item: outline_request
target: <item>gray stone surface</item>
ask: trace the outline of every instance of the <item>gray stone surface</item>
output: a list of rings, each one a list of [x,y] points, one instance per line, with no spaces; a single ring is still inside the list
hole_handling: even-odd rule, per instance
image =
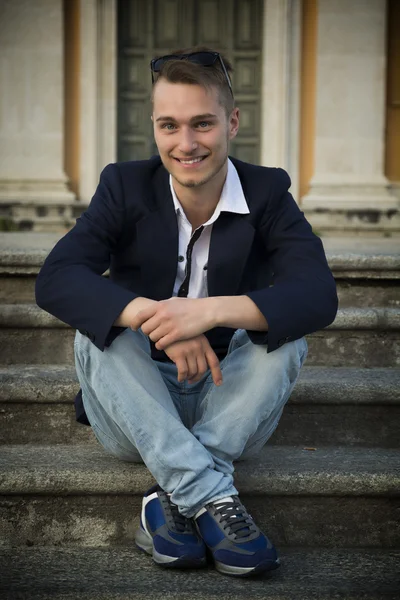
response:
[[[400,308],[351,308],[339,309],[334,322],[327,328],[337,330],[345,329],[350,330],[380,330],[385,331],[400,330]]]
[[[309,351],[307,362],[308,366],[382,368],[400,366],[400,330],[387,331],[376,329],[363,330],[339,329],[329,328],[308,336]],[[0,365],[25,364],[41,364],[70,365],[74,364],[73,345],[75,330],[62,326],[58,328],[51,327],[41,328],[0,328]]]
[[[0,555],[0,587],[8,598],[147,598],[259,598],[285,600],[398,598],[400,594],[399,556],[378,549],[400,547],[400,452],[393,446],[399,446],[400,370],[382,368],[400,366],[400,289],[400,239],[323,239],[336,278],[342,308],[333,327],[309,337],[310,354],[307,365],[324,365],[305,369],[275,434],[258,459],[237,465],[236,483],[248,508],[277,545],[303,546],[301,550],[283,553],[285,570],[255,582],[235,582],[208,570],[201,573],[167,573],[153,567],[151,560],[130,549],[138,517],[142,493],[154,482],[145,466],[123,463],[106,455],[94,439],[91,429],[75,425],[71,401],[78,387],[73,367],[73,331],[33,305],[34,278],[58,234],[0,234],[0,327],[0,363],[11,366],[0,368],[0,431],[4,442],[24,442],[28,445],[0,446],[0,545],[6,548]],[[353,550],[339,552],[328,550],[351,545]],[[351,366],[376,367],[354,370]],[[305,547],[321,547],[310,553]],[[46,545],[64,547],[57,550]]]
[[[295,405],[288,404],[270,443],[282,445],[298,445],[315,446],[335,444],[391,448],[398,447],[400,435],[400,406],[390,406],[351,406],[343,405],[335,406]],[[51,444],[95,444],[96,441],[91,430],[76,423],[74,409],[68,405],[34,404],[10,403],[0,409],[0,444],[34,444],[41,445],[45,442]]]
[[[334,323],[326,329],[308,336],[309,350],[308,364],[317,366],[388,367],[400,366],[400,308],[349,308],[340,310]],[[48,363],[61,364],[73,364],[73,339],[76,332],[33,304],[0,304],[0,364],[44,364]]]
[[[349,308],[339,309],[335,321],[327,328],[337,330],[347,329],[356,330],[381,330],[385,331],[400,330],[400,308],[394,307],[383,307],[369,308],[351,307]],[[68,327],[66,324],[44,311],[34,304],[0,304],[0,327],[7,328],[59,328]]]
[[[400,265],[400,238],[397,238],[395,245],[391,239],[388,244],[384,242],[381,244],[371,243],[366,239],[363,243],[355,244],[360,240],[355,240],[351,244],[351,240],[347,239],[345,244],[340,247],[339,240],[335,241],[326,239],[323,242],[327,258],[331,269],[340,271],[349,269],[362,271],[383,269],[386,270],[398,270]]]
[[[0,304],[0,327],[5,328],[63,328],[68,327],[68,325],[41,309],[36,304]]]
[[[395,238],[369,235],[371,236],[356,237],[358,236],[324,236],[322,240],[325,250],[329,254],[342,254],[346,253],[376,255],[392,255],[396,254],[400,255],[400,237]],[[9,250],[43,250],[49,252],[56,242],[60,239],[61,235],[57,233],[6,232],[0,232],[0,251]]]
[[[400,407],[396,406],[346,405],[294,405],[289,403],[284,411],[278,426],[270,440],[271,444],[288,445],[300,445],[315,447],[323,445],[351,445],[387,448],[398,448],[400,436]]]
[[[361,308],[382,307],[400,308],[400,279],[380,280],[369,280],[365,278],[359,279],[341,279],[336,277],[337,290],[339,301],[339,308],[352,308],[357,307]]]
[[[182,571],[166,570],[155,566],[150,558],[132,547],[124,549],[89,549],[31,548],[2,552],[0,556],[1,573],[0,584],[4,600],[149,600],[242,600],[246,598],[263,600],[398,600],[400,587],[399,551],[341,549],[333,550],[307,550],[283,548],[280,553],[282,567],[276,571],[253,579],[242,580],[222,576],[210,566],[199,571]]]
[[[383,269],[396,271],[400,269],[400,238],[360,237],[323,237],[322,241],[331,267],[335,270],[344,270],[348,269],[364,271],[369,270],[375,271]],[[57,234],[33,233],[4,233],[0,234],[0,272],[3,267],[5,272],[18,272],[19,266],[23,272],[23,267],[40,267],[47,255],[61,236]],[[5,269],[7,266],[14,267],[14,271]]]
[[[28,254],[34,250],[48,253],[61,237],[59,233],[42,233],[20,232],[0,232],[0,252],[3,253],[6,251],[22,252],[24,251]]]
[[[303,445],[307,446],[334,445],[351,445],[394,448],[399,446],[400,432],[400,405],[391,404],[374,406],[370,404],[303,404],[297,401],[293,404],[288,402],[280,422],[271,439],[271,443],[282,445]],[[73,407],[67,404],[35,403],[13,403],[3,404],[0,408],[0,444],[92,444],[96,442],[91,429],[76,423]]]
[[[286,407],[278,427],[271,440],[273,444],[296,445],[301,444],[310,446],[335,444],[392,447],[397,447],[400,437],[400,369],[364,369],[304,367],[294,391]],[[21,366],[0,367],[0,443],[5,444],[88,444],[96,443],[91,429],[76,424],[72,401],[79,387],[74,367],[49,365]]]
[[[34,291],[36,276],[4,276],[4,275],[0,277],[0,303],[9,304],[15,303],[20,304],[35,304],[35,295]]]
[[[50,404],[41,402],[37,404],[33,403],[8,403],[0,407],[0,444],[33,444],[40,445],[44,443],[51,444],[98,444],[91,429],[76,422],[74,408],[69,404]],[[396,433],[389,428],[389,433],[385,430],[383,436],[377,433],[374,445],[380,440],[383,446],[392,445],[387,443],[396,438]],[[363,434],[362,429],[358,436]]]
[[[302,371],[289,403],[322,404],[328,403],[337,404],[375,404],[398,403],[400,399],[400,370],[394,369],[384,369],[376,368],[372,369],[340,367],[332,368],[307,366],[307,362]]]
[[[277,546],[286,545],[308,548],[321,547],[400,548],[399,499],[394,497],[334,496],[284,494],[280,495],[253,495],[243,492],[240,497],[261,528],[268,534]],[[11,495],[0,497],[0,546],[19,547],[34,546],[81,546],[85,547],[124,546],[131,545],[138,525],[141,506],[141,494],[121,494],[25,495]]]
[[[327,329],[307,336],[309,351],[306,365],[313,366],[374,368],[400,367],[400,338],[397,331],[389,331],[341,330]]]
[[[319,546],[396,547],[400,546],[400,524],[398,518],[400,507],[400,454],[398,450],[318,447],[313,450],[302,447],[282,447],[269,445],[265,447],[259,458],[236,464],[235,482],[246,505],[259,523],[279,545]],[[107,455],[100,447],[30,446],[5,447],[0,450],[0,546],[49,545],[71,545],[89,546],[122,545],[131,543],[140,510],[140,497],[154,481],[144,465],[124,463]]]
[[[373,369],[311,367],[305,366],[302,370],[294,391],[288,403],[313,404],[400,404],[400,370],[394,369],[377,368]],[[79,387],[75,369],[72,365],[20,365],[0,366],[0,402],[55,403],[66,403],[70,404]]]
[[[289,495],[370,495],[375,496],[400,495],[400,452],[396,449],[329,447],[318,447],[314,452],[301,447],[266,445],[258,457],[252,460],[237,463],[236,482],[242,492],[248,494]],[[151,485],[152,479],[144,465],[122,462],[108,455],[99,447],[43,446],[16,446],[2,446],[0,456],[0,494],[84,494],[143,493]]]
[[[0,328],[0,364],[6,365],[17,364],[46,364],[51,363],[57,365],[74,365],[74,354],[73,345],[75,334],[75,330],[64,327],[59,328],[48,328],[10,329]]]
[[[0,402],[53,403],[71,403],[74,396],[79,389],[79,385],[74,366],[48,364],[50,365],[12,365],[5,367],[0,367]]]
[[[368,236],[358,237],[353,235],[351,236],[322,236],[322,240],[325,251],[328,255],[342,255],[346,254],[376,256],[400,255],[400,237],[396,237]]]
[[[390,278],[388,274],[383,271],[378,271],[370,276],[365,272],[357,277],[358,272],[350,272],[345,276],[337,273],[336,278],[340,308],[357,307],[400,307],[400,269],[395,278]],[[20,304],[35,303],[34,287],[36,277],[25,275],[6,276],[0,277],[0,302],[9,304],[13,303]]]

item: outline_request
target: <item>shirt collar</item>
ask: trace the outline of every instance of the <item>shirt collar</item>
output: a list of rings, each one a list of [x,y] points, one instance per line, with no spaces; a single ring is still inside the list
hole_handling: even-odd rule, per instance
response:
[[[230,159],[228,159],[228,170],[227,175],[219,201],[212,216],[204,225],[209,225],[215,222],[219,216],[221,212],[229,212],[239,214],[249,214],[249,210],[243,191],[239,176],[235,167]],[[176,213],[184,216],[184,212],[173,187],[171,174],[169,177],[169,182],[172,196]]]

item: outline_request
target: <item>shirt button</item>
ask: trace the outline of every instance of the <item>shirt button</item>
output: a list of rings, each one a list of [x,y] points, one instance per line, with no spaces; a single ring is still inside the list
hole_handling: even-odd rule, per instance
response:
[[[181,262],[183,262],[185,260],[184,257],[185,256],[179,255],[178,257],[178,261]]]

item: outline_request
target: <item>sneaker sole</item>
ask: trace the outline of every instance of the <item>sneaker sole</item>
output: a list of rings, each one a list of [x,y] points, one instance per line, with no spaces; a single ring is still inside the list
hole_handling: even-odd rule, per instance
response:
[[[215,566],[218,571],[223,574],[228,575],[239,577],[248,577],[260,574],[268,571],[277,570],[280,566],[280,562],[279,557],[276,561],[272,562],[270,560],[266,560],[259,563],[254,567],[240,567],[229,565],[216,561],[215,562]]]
[[[153,560],[157,565],[168,568],[201,568],[207,565],[206,557],[199,559],[194,559],[188,556],[174,557],[158,553],[154,547],[152,538],[147,532],[140,528],[139,528],[135,535],[135,543],[139,549],[152,556]]]

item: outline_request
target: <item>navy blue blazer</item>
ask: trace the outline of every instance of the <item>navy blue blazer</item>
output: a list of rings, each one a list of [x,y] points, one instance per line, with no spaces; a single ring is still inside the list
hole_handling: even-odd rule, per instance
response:
[[[98,187],[88,208],[77,220],[76,225],[58,242],[45,261],[36,281],[36,301],[40,307],[87,336],[99,350],[104,351],[125,328],[112,326],[115,320],[128,303],[140,295],[156,300],[172,297],[178,262],[178,226],[169,184],[169,176],[158,155],[149,160],[111,164],[103,170]],[[267,345],[267,351],[271,352],[288,342],[325,327],[335,319],[338,304],[335,282],[327,263],[322,245],[289,192],[290,179],[285,170],[252,165],[233,158],[250,212],[246,215],[223,212],[213,225],[207,271],[209,296],[249,295],[268,321],[268,332],[248,332],[253,343]],[[226,328],[216,328],[205,333],[217,354],[221,359],[226,353],[233,330]],[[87,423],[80,392],[75,401],[78,421]],[[152,358],[163,359],[167,355],[156,351],[153,344]],[[110,278],[101,276],[109,268]]]

